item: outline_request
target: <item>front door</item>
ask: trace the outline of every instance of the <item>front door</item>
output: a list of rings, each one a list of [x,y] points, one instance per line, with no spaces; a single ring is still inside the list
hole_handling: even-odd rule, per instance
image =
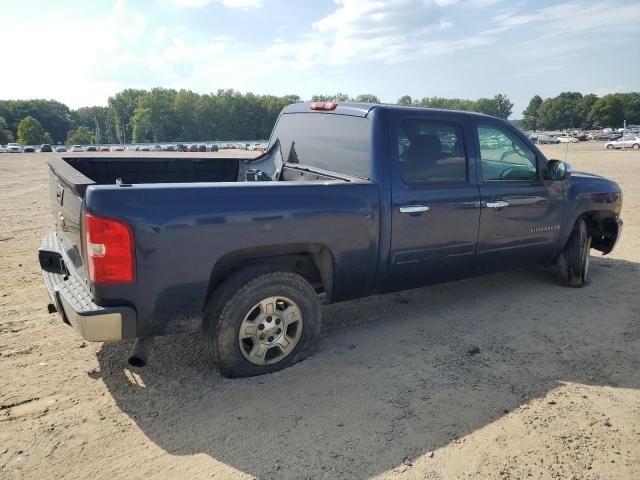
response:
[[[433,114],[416,115],[403,117],[407,113],[401,113],[391,122],[392,206],[392,228],[389,270],[384,289],[388,291],[415,287],[464,277],[472,274],[479,224],[480,208],[478,187],[476,183],[475,170],[469,166],[468,146],[474,139],[462,123],[440,118]]]
[[[481,209],[477,256],[477,266],[480,274],[521,267],[550,260],[555,252],[563,215],[563,186],[561,182],[544,180],[542,173],[546,161],[531,148],[518,132],[502,124],[489,121],[478,123],[476,128],[480,159],[480,179]]]

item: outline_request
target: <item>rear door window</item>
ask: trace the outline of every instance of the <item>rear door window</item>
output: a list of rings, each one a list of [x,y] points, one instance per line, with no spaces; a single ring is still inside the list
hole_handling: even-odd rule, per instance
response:
[[[406,184],[413,185],[433,185],[466,183],[467,179],[467,159],[462,130],[460,126],[455,123],[441,120],[423,119],[404,119],[399,122],[397,140],[398,153],[401,177]]]
[[[312,113],[301,113],[285,114],[280,117],[270,141],[269,149],[278,139],[284,161],[287,165],[315,168],[354,176],[366,179],[371,178],[369,120],[366,118],[334,114]]]

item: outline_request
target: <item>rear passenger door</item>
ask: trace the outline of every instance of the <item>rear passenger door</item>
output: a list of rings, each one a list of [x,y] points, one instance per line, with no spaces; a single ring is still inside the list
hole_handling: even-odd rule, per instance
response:
[[[468,152],[473,140],[464,116],[439,116],[432,113],[410,113],[406,110],[390,111],[390,154],[392,185],[392,228],[389,271],[385,286],[386,291],[416,287],[468,276],[472,273],[478,232],[480,211],[479,193],[472,161]]]
[[[488,120],[477,123],[476,128],[480,159],[479,165],[480,189],[482,206],[481,210],[477,265],[480,273],[487,273],[540,263],[550,259],[554,253],[562,222],[564,203],[563,182],[544,180],[542,173],[547,161],[517,132],[503,123]]]

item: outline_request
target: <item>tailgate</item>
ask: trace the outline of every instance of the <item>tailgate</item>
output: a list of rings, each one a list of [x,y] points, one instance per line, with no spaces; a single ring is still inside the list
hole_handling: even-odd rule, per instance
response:
[[[63,249],[64,262],[68,269],[73,269],[80,279],[85,281],[86,277],[81,254],[81,214],[84,195],[88,186],[94,183],[93,181],[72,167],[61,158],[54,158],[49,160],[49,186],[50,202],[56,225],[56,232],[60,245]]]

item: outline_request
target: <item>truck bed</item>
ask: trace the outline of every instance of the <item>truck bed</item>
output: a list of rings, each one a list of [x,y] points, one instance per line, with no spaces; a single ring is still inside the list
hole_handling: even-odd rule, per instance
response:
[[[113,184],[118,180],[125,184],[172,183],[213,182],[234,182],[238,180],[239,162],[243,159],[237,158],[163,158],[127,157],[68,157],[60,159],[96,184],[102,185]]]

